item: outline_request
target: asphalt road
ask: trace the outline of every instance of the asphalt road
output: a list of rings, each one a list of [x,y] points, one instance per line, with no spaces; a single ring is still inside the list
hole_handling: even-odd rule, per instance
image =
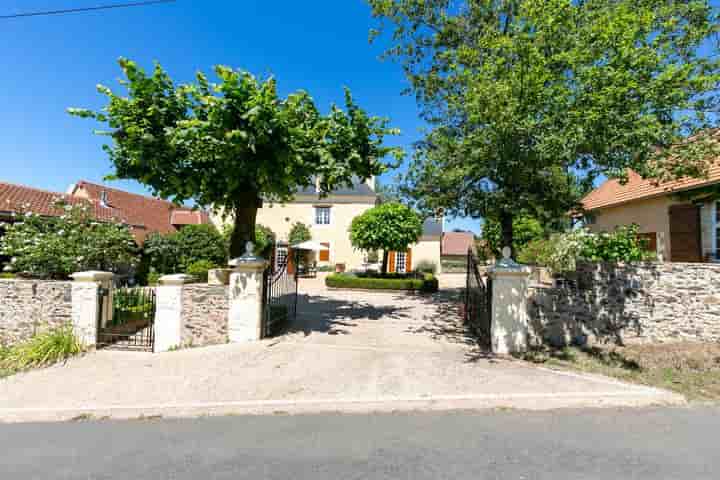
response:
[[[224,417],[178,420],[151,419],[121,422],[94,421],[48,424],[0,424],[0,479],[187,479],[198,480],[221,479],[507,479],[720,479],[720,408],[677,408],[672,409],[565,411],[535,413],[511,411],[360,415],[334,415],[247,417]]]

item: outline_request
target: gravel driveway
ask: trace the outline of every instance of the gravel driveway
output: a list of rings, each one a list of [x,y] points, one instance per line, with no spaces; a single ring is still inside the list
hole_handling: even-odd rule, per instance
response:
[[[122,418],[152,415],[180,416],[205,414],[340,411],[370,411],[507,407],[542,409],[564,407],[681,403],[683,399],[665,392],[624,384],[602,377],[555,372],[514,360],[490,358],[478,349],[459,323],[459,290],[450,287],[462,281],[455,276],[441,280],[441,292],[431,296],[325,290],[322,279],[302,280],[298,319],[283,336],[250,344],[232,344],[157,354],[107,351],[96,352],[61,365],[0,380],[0,420],[10,421],[67,419],[86,414]]]

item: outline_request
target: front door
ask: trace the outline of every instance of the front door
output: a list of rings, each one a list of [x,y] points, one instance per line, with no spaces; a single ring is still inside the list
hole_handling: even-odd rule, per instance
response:
[[[702,262],[701,245],[701,231],[700,208],[692,204],[672,205],[669,210],[671,262]]]

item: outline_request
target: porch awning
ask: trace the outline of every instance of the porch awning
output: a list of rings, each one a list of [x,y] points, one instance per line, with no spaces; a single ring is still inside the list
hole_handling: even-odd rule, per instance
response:
[[[292,249],[297,250],[315,251],[316,252],[329,250],[328,247],[318,242],[312,241],[306,241],[291,246]]]

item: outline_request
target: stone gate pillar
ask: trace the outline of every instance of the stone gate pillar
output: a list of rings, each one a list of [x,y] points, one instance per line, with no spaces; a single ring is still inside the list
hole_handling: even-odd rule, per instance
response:
[[[175,274],[160,277],[156,291],[157,309],[154,328],[154,345],[153,349],[154,353],[165,352],[175,348],[180,348],[182,341],[182,331],[183,285],[192,281],[194,277],[184,274]]]
[[[109,272],[95,271],[76,272],[69,276],[73,279],[72,290],[72,298],[71,317],[75,334],[80,342],[87,347],[93,346],[97,344],[98,324],[104,326],[112,317],[112,289],[114,274]]]
[[[263,274],[269,263],[263,258],[254,256],[252,242],[248,242],[244,255],[229,262],[232,272],[229,278],[229,303],[228,336],[230,342],[246,342],[260,340],[262,336],[263,294],[264,287]]]
[[[529,267],[518,264],[509,258],[511,253],[507,247],[503,251],[504,258],[488,271],[492,281],[491,332],[492,353],[507,354],[526,351],[528,346],[527,289],[531,272]]]

